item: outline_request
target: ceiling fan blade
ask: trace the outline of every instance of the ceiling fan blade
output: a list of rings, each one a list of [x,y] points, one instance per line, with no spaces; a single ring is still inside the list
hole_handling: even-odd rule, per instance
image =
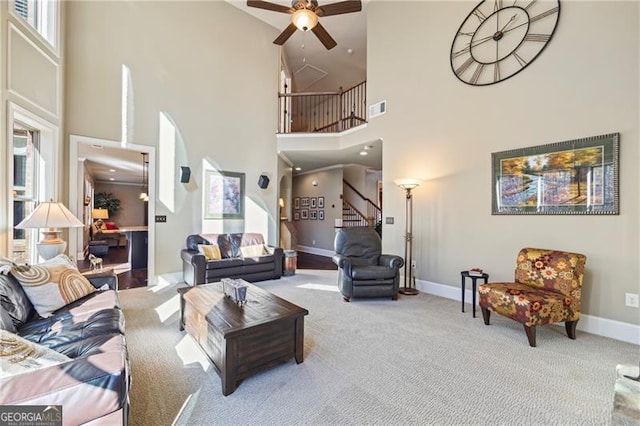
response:
[[[361,0],[350,0],[319,6],[316,10],[316,14],[319,16],[330,16],[349,13],[358,12],[362,10]]]
[[[285,6],[264,1],[258,0],[247,0],[247,6],[266,10],[284,13],[292,13],[292,8]]]
[[[278,45],[282,45],[294,34],[297,29],[297,27],[292,23],[290,23],[288,27],[273,41],[273,43]]]
[[[326,48],[328,51],[337,45],[337,42],[333,39],[322,25],[318,22],[316,26],[312,30],[312,31]]]

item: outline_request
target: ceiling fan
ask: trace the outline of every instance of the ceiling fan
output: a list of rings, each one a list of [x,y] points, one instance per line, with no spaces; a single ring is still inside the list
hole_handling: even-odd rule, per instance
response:
[[[292,0],[291,7],[259,0],[247,0],[247,6],[283,13],[291,14],[291,22],[287,28],[275,39],[273,43],[279,45],[283,45],[293,34],[298,29],[305,31],[311,30],[328,50],[336,46],[337,42],[333,39],[322,25],[318,22],[318,18],[362,11],[361,0],[350,0],[319,6],[317,0]]]

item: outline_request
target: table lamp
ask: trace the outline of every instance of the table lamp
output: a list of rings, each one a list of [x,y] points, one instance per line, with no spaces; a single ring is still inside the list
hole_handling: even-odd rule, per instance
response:
[[[97,208],[92,210],[92,218],[95,219],[95,223],[99,230],[100,229],[101,229],[103,225],[103,219],[109,219],[108,210],[103,208]]]
[[[83,223],[61,203],[52,200],[47,202],[41,202],[32,213],[19,223],[15,228],[20,229],[48,228],[42,231],[43,239],[37,245],[37,250],[39,254],[43,259],[47,260],[65,252],[67,243],[59,237],[62,231],[55,228],[85,227]]]

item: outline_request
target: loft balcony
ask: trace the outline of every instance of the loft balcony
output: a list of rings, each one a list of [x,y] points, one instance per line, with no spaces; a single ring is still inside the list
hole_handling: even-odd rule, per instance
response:
[[[349,89],[336,92],[294,93],[279,93],[279,134],[304,133],[339,133],[366,123],[366,80]]]

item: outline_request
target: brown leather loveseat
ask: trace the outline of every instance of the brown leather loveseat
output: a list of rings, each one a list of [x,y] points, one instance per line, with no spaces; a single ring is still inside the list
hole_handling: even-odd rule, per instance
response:
[[[283,264],[283,248],[267,246],[262,235],[258,233],[232,233],[228,234],[193,234],[188,236],[186,242],[187,248],[180,251],[183,264],[183,280],[190,285],[195,285],[216,282],[223,278],[241,278],[251,282],[273,279],[278,279],[282,276]]]

